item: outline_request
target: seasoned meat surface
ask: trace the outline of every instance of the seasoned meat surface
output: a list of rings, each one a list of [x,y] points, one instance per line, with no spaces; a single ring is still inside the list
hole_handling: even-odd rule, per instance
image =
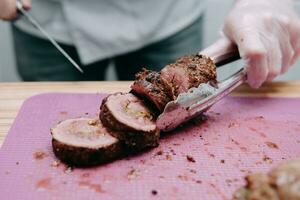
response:
[[[52,138],[52,146],[55,155],[64,162],[72,166],[93,166],[113,160],[123,154],[126,147],[132,150],[140,150],[158,146],[160,132],[156,126],[156,116],[162,112],[168,102],[175,100],[180,93],[185,92],[190,88],[199,86],[202,83],[209,83],[216,84],[216,68],[211,59],[200,55],[183,56],[175,61],[175,63],[168,65],[160,72],[151,71],[144,69],[136,75],[136,79],[131,87],[131,93],[116,93],[108,96],[102,101],[99,119],[97,120],[87,118],[69,119],[60,123],[51,130]]]
[[[136,79],[131,87],[133,93],[142,98],[146,99],[154,105],[160,113],[164,110],[164,108],[169,101],[175,100],[180,93],[185,92],[189,89],[193,87],[198,87],[202,83],[210,83],[215,86],[217,82],[216,77],[216,67],[211,59],[207,57],[200,55],[191,55],[182,57],[176,60],[176,62],[168,65],[161,70],[161,72],[157,72],[151,71],[144,69],[136,75]]]
[[[160,137],[159,130],[156,128],[155,119],[151,111],[145,104],[145,102],[134,95],[130,93],[117,93],[110,95],[104,99],[101,106],[100,117],[103,124],[113,130],[116,130],[113,135],[125,143],[129,147],[133,149],[142,149],[150,147],[154,147],[158,145],[159,135]]]
[[[165,83],[162,79],[160,75],[160,73],[143,69],[142,71],[136,74],[136,79],[131,87],[133,93],[142,98],[147,100],[149,102],[154,105],[154,107],[159,111],[157,112],[162,112],[165,106],[169,101],[173,100],[171,96],[168,95],[173,93],[167,89],[169,89],[172,87],[167,87]]]
[[[112,160],[120,156],[123,152],[123,146],[121,142],[116,138],[112,136],[112,131],[103,126],[99,119],[82,118],[78,118],[76,119],[69,119],[61,122],[53,128],[51,129],[52,139],[52,145],[54,153],[58,158],[69,165],[74,166],[79,166],[83,167],[92,166],[107,162]]]
[[[189,89],[193,87],[198,87],[202,83],[206,83],[211,82],[213,85],[217,83],[216,76],[216,67],[212,60],[206,56],[200,55],[192,55],[186,56],[180,58],[176,60],[176,62],[168,65],[161,70],[161,75],[162,79],[168,83],[172,88],[170,91],[173,91],[173,98],[178,96],[180,93],[185,92]]]

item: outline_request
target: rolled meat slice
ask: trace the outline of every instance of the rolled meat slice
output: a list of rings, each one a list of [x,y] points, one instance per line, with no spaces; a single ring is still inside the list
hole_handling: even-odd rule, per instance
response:
[[[167,91],[172,91],[172,98],[176,98],[180,93],[185,92],[189,89],[193,87],[198,87],[202,83],[206,83],[210,82],[213,86],[217,83],[216,76],[216,67],[213,61],[209,58],[205,56],[201,55],[191,55],[185,56],[180,58],[176,60],[176,62],[168,65],[161,70],[161,76],[162,80],[166,81],[165,85],[173,87]]]
[[[115,131],[113,135],[125,143],[129,147],[135,150],[140,150],[149,147],[154,147],[158,146],[158,142],[160,134],[158,129],[157,129],[154,117],[150,109],[145,105],[144,101],[140,99],[134,95],[130,93],[116,93],[111,95],[110,95],[104,99],[101,106],[100,117],[103,124],[107,127]]]
[[[174,99],[171,99],[172,91],[168,91],[173,87],[169,86],[166,86],[160,75],[160,73],[143,69],[142,71],[136,74],[136,79],[131,87],[132,91],[131,92],[144,99],[148,100],[158,111],[160,113],[162,112],[167,103]]]
[[[121,142],[116,138],[112,136],[112,131],[103,126],[99,119],[81,118],[75,119],[69,119],[61,122],[51,129],[52,139],[52,145],[54,153],[60,160],[66,163],[71,166],[78,166],[83,167],[92,166],[111,161],[115,159],[120,156],[123,152],[123,146]]]

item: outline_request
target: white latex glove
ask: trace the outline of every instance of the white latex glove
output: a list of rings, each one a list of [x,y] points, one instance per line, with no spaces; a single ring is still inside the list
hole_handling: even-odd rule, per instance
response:
[[[200,53],[211,55],[221,49],[230,47],[233,43],[237,45],[241,56],[246,62],[246,67],[248,78],[248,82],[251,87],[256,88],[260,87],[263,82],[272,80],[277,76],[287,71],[291,65],[293,65],[297,59],[300,53],[300,20],[293,7],[294,2],[291,0],[237,0],[233,8],[226,19],[223,27],[222,38],[214,44]]]
[[[0,0],[0,19],[5,20],[10,20],[14,19],[17,15],[16,2],[16,0]],[[25,10],[29,10],[31,7],[31,0],[23,0],[21,1]]]

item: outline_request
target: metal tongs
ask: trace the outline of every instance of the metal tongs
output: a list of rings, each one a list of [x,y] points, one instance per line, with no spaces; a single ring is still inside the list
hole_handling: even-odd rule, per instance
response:
[[[223,98],[229,94],[236,88],[246,81],[246,71],[243,69],[241,69],[225,80],[219,83],[217,87],[215,87],[208,83],[204,84],[200,84],[197,88],[191,88],[186,92],[179,95],[176,100],[169,102],[166,106],[162,114],[158,118],[156,123],[158,128],[163,131],[168,131],[172,130],[185,122],[198,116],[206,111],[213,105]],[[215,53],[215,55],[208,55],[214,62],[217,66],[221,66],[226,64],[237,60],[240,58],[237,47],[233,47],[231,48],[225,49]]]

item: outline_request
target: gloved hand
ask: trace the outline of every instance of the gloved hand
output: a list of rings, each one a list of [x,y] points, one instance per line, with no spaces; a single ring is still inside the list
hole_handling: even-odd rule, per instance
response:
[[[16,2],[16,0],[0,0],[0,19],[5,20],[10,20],[14,19],[17,15]],[[31,0],[23,0],[21,1],[25,10],[29,10],[31,7]]]
[[[248,78],[248,82],[251,87],[256,88],[260,87],[263,82],[272,80],[278,75],[286,72],[290,66],[294,64],[300,53],[300,20],[293,7],[293,0],[237,0],[233,8],[224,23],[222,34],[222,38],[214,44],[203,51],[201,53],[209,55],[220,50],[220,49],[229,48],[233,43],[237,45],[241,56],[246,62],[246,67]]]

